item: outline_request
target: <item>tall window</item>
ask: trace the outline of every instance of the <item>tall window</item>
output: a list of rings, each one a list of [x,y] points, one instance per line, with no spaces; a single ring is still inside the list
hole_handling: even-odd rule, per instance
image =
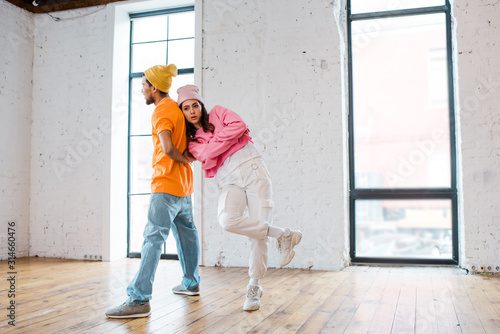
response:
[[[450,5],[448,0],[348,0],[348,12],[350,111],[349,116],[351,256],[352,262],[424,263],[458,264],[457,208],[453,90],[451,51],[451,32]]]
[[[151,165],[152,161],[153,147],[151,131],[151,118],[154,106],[147,106],[141,92],[143,72],[151,66],[158,65],[175,64],[178,69],[178,76],[173,79],[173,83],[169,93],[171,98],[177,99],[177,88],[184,85],[194,83],[195,29],[194,6],[185,7],[138,14],[131,14],[131,29],[129,91],[129,138],[128,201],[128,257],[139,257],[143,240],[142,234],[147,221],[147,213],[150,195],[151,176],[153,171]],[[177,258],[175,241],[173,237],[169,237],[164,247],[162,258]]]

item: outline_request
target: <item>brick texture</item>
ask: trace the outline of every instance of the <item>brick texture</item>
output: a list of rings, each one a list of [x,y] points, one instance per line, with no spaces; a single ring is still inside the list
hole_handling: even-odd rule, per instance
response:
[[[480,267],[492,266],[492,272],[500,263],[500,208],[499,204],[500,192],[500,74],[500,23],[500,4],[496,1],[455,1],[454,12],[456,27],[456,47],[458,83],[458,96],[459,130],[461,148],[460,152],[461,164],[461,192],[462,196],[460,221],[462,266],[473,271],[480,271]]]
[[[109,121],[105,101],[106,49],[106,34],[107,24],[105,10],[85,16],[94,12],[94,8],[57,13],[61,17],[79,17],[72,20],[53,21],[46,15],[37,15],[35,21],[33,91],[31,185],[30,255],[94,260],[101,258],[103,201],[102,197],[104,156],[103,139],[109,132]]]
[[[15,252],[17,257],[27,256],[29,247],[30,164],[31,118],[31,88],[33,53],[33,16],[25,11],[4,1],[0,1],[0,28],[2,32],[0,39],[0,48],[1,52],[0,63],[0,164],[1,168],[0,177],[0,225],[0,261],[8,258],[8,222],[15,222]]]

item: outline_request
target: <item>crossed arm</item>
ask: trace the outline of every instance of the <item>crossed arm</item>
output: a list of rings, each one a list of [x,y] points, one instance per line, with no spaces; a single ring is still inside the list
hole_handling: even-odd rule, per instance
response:
[[[219,106],[217,106],[210,112],[211,118],[218,120],[217,124],[221,124],[216,130],[211,138],[208,138],[208,142],[198,143],[191,143],[189,152],[201,162],[204,170],[210,169],[216,165],[219,156],[223,154],[235,144],[249,131],[246,124],[240,116],[234,112],[226,108]]]
[[[184,163],[189,163],[197,159],[191,158],[187,155],[183,155],[175,146],[172,141],[171,132],[172,131],[166,130],[163,131],[158,134],[162,148],[164,154],[171,159],[177,162]]]

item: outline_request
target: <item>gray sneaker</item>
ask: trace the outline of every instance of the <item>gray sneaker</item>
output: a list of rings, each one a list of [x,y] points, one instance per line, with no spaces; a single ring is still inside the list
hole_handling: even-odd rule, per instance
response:
[[[189,290],[185,288],[183,288],[185,287],[181,284],[178,285],[172,288],[172,292],[176,294],[180,294],[193,296],[201,294],[200,293],[200,291],[199,286],[193,289]]]
[[[294,258],[295,252],[293,248],[300,242],[303,234],[299,231],[287,228],[285,229],[289,231],[289,235],[277,238],[277,247],[280,254],[280,266],[285,266],[290,263],[293,258]]]
[[[146,317],[151,314],[151,308],[148,300],[143,304],[129,304],[125,302],[121,305],[111,309],[107,310],[105,314],[109,318],[135,318]]]
[[[254,311],[259,309],[260,307],[260,298],[263,294],[263,290],[260,285],[248,285],[247,288],[247,294],[246,299],[244,303],[243,310],[248,311]]]

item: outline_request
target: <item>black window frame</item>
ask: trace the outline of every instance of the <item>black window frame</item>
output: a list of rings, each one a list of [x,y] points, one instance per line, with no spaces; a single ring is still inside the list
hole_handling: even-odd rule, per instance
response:
[[[456,154],[456,137],[455,114],[452,50],[452,31],[451,8],[449,0],[445,0],[445,4],[441,6],[426,7],[355,14],[351,14],[351,0],[346,0],[347,23],[348,59],[349,111],[348,120],[349,144],[349,199],[350,233],[350,257],[352,263],[376,263],[399,264],[424,264],[457,265],[459,261],[458,224],[457,159]],[[431,14],[444,13],[446,18],[446,38],[448,78],[448,93],[450,132],[450,154],[451,182],[449,188],[394,188],[390,189],[368,188],[356,189],[355,182],[354,137],[355,131],[354,126],[353,109],[352,44],[351,25],[353,21]],[[421,200],[440,199],[447,199],[451,201],[452,237],[452,259],[396,258],[360,257],[356,256],[356,237],[355,206],[357,200],[397,200],[413,199]]]
[[[178,7],[152,11],[135,13],[129,13],[130,25],[130,32],[129,53],[130,57],[129,62],[129,83],[128,118],[128,128],[127,169],[127,257],[132,258],[141,258],[141,252],[130,252],[130,202],[131,196],[140,196],[149,195],[152,193],[131,193],[130,187],[131,155],[131,138],[136,137],[151,137],[153,134],[143,135],[145,134],[133,135],[130,134],[131,128],[131,116],[132,94],[132,80],[135,78],[141,78],[144,72],[132,72],[133,56],[132,48],[134,44],[132,43],[133,25],[133,19],[147,17],[170,14],[176,14],[186,12],[194,12],[194,5],[188,6]],[[166,253],[166,243],[164,243],[161,259],[170,259],[177,260],[179,259],[177,254]],[[182,68],[178,69],[178,75],[189,74],[194,74],[194,67],[190,68]],[[169,41],[181,40],[179,39],[168,39],[166,40],[161,40],[167,42],[167,50]],[[146,43],[157,42],[155,41],[149,41]],[[169,63],[167,58],[165,64]]]

